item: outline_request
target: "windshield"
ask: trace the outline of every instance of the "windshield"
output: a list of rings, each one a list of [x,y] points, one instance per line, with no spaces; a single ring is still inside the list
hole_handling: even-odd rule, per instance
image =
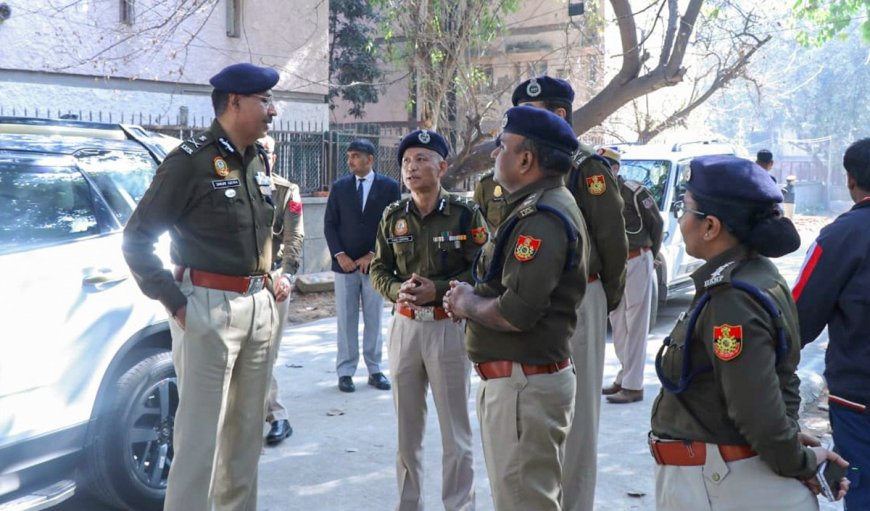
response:
[[[668,178],[672,163],[668,160],[635,160],[623,159],[620,164],[619,173],[624,179],[637,181],[644,185],[651,193],[655,199],[660,210],[664,210],[665,206],[663,202],[666,190]]]
[[[113,212],[121,226],[125,225],[130,216],[147,189],[155,173],[157,166],[152,157],[146,152],[106,151],[82,151],[76,154],[78,164],[93,181]]]

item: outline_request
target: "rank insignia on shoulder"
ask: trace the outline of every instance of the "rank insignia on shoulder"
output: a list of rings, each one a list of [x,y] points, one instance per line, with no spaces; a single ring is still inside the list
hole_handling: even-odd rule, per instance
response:
[[[742,325],[736,325],[722,324],[724,325],[714,326],[713,346],[713,350],[718,359],[728,362],[738,357],[742,351]]]
[[[220,177],[225,177],[229,174],[229,170],[227,162],[220,156],[215,156],[213,162],[214,160],[214,165],[215,173]]]
[[[521,262],[527,262],[533,260],[541,244],[541,240],[525,235],[520,235],[514,250],[514,255],[517,260]]]
[[[471,232],[474,243],[478,245],[482,245],[487,241],[488,235],[487,231],[485,227],[481,226],[482,227],[473,228]]]
[[[407,234],[409,229],[408,227],[407,220],[403,218],[399,218],[396,222],[394,226],[393,231],[394,236],[402,236]]]
[[[588,192],[592,195],[602,195],[606,190],[606,182],[604,176],[599,174],[586,178],[586,183]]]

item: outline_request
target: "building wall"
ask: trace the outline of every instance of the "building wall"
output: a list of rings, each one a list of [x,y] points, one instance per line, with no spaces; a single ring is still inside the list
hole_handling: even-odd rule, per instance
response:
[[[121,0],[80,0],[61,12],[51,6],[61,2],[36,0],[15,4],[12,17],[0,26],[0,72],[0,106],[4,114],[32,112],[36,109],[76,113],[80,110],[111,113],[114,119],[133,114],[177,120],[181,107],[186,107],[189,122],[209,121],[213,115],[208,79],[225,66],[240,61],[279,68],[281,79],[274,91],[281,121],[326,124],[329,116],[325,103],[328,72],[328,3],[317,0],[213,0],[183,19],[178,19],[185,5],[193,5],[193,0],[185,0],[179,10],[175,4],[153,0],[134,0],[136,18],[131,25],[120,22]],[[227,2],[239,3],[239,37],[227,37]],[[153,28],[168,20],[170,29]],[[287,30],[291,19],[294,29]]]
[[[510,106],[510,96],[516,84],[532,76],[545,73],[569,79],[576,90],[575,108],[581,106],[600,88],[603,75],[602,49],[599,43],[598,29],[588,24],[589,16],[568,17],[568,4],[563,0],[525,0],[517,12],[509,16],[506,22],[507,31],[477,61],[492,76],[490,91],[497,99],[486,118],[483,129],[498,128],[502,113]],[[393,122],[407,120],[408,78],[401,78],[409,71],[403,62],[386,64],[388,86],[381,91],[379,103],[367,105],[365,119],[354,119],[346,114],[347,106],[339,101],[338,106],[332,113],[332,122]],[[468,109],[460,105],[460,112]]]

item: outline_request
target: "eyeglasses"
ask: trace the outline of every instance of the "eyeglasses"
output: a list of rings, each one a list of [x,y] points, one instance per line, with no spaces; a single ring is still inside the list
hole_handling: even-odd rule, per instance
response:
[[[680,219],[686,212],[692,213],[702,218],[704,218],[709,215],[698,210],[692,209],[687,207],[682,199],[673,203],[672,210],[675,218]]]
[[[259,99],[263,107],[267,109],[273,107],[274,103],[273,96],[262,95],[256,94],[249,94],[248,97],[254,97]]]

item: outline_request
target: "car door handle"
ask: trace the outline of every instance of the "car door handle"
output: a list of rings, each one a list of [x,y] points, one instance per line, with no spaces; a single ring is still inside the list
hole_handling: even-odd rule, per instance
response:
[[[130,276],[125,272],[117,272],[110,269],[101,269],[87,275],[82,280],[83,285],[96,286],[120,282],[125,280]]]

